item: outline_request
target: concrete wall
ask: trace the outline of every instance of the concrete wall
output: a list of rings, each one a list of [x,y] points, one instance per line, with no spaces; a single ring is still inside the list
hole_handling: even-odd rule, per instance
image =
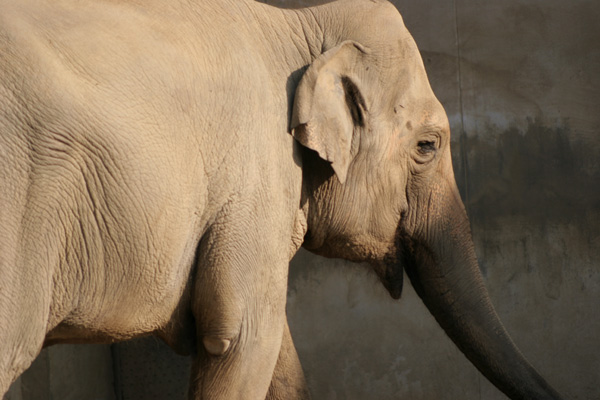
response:
[[[106,345],[60,345],[43,350],[31,366],[12,386],[4,400],[116,400],[115,383],[115,376],[113,368],[114,363],[110,346]]]
[[[396,4],[419,45],[433,88],[451,118],[454,171],[469,214],[482,271],[495,306],[519,347],[548,380],[571,399],[600,399],[600,122],[600,3],[592,1],[526,0],[485,1],[481,0],[421,1],[396,0]],[[394,302],[365,266],[321,258],[302,251],[292,262],[288,310],[291,328],[315,400],[370,399],[501,399],[505,398],[478,373],[446,337],[407,283],[402,299]],[[90,398],[111,399],[118,393],[121,398],[175,398],[182,383],[172,376],[185,376],[188,360],[173,355],[156,341],[140,341],[113,347],[60,346],[46,351],[13,388],[11,400]]]

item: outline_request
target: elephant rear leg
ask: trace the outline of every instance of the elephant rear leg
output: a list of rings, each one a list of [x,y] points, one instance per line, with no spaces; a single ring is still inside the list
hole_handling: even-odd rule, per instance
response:
[[[39,353],[43,345],[47,327],[49,310],[49,281],[41,281],[45,278],[32,268],[12,268],[0,258],[0,399],[7,392],[11,384],[28,368]]]
[[[45,334],[45,323],[40,323],[40,318],[36,318],[40,313],[33,310],[30,305],[22,306],[15,306],[15,302],[6,302],[4,297],[1,302],[0,309],[0,398],[7,392],[10,386],[31,364],[40,352],[43,345]]]

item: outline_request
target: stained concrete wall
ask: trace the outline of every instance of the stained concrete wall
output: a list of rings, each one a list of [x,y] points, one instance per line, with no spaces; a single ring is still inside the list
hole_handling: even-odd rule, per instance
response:
[[[519,347],[548,380],[571,399],[600,399],[600,202],[600,3],[592,1],[490,0],[418,1],[396,0],[396,4],[419,45],[433,88],[451,118],[454,171],[469,214],[482,271],[495,306]],[[454,347],[407,284],[401,301],[393,301],[366,267],[337,260],[327,260],[301,251],[291,265],[288,311],[291,328],[315,400],[368,399],[501,399],[505,398],[478,373]],[[112,399],[116,392],[122,398],[150,399],[158,393],[176,393],[180,382],[162,377],[160,370],[184,375],[188,360],[175,356],[154,341],[141,341],[117,346],[111,351],[109,347],[60,346],[45,352],[13,388],[11,400],[87,398]]]

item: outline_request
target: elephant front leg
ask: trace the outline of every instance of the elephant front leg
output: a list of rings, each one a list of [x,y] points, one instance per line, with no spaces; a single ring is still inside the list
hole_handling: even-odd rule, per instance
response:
[[[279,353],[285,321],[285,308],[288,264],[285,244],[278,245],[282,231],[262,233],[251,226],[230,228],[224,223],[203,238],[200,245],[197,272],[195,279],[192,307],[196,322],[198,352],[193,364],[190,399],[265,400]]]
[[[288,324],[286,319],[280,352],[266,399],[267,400],[310,400],[310,396],[303,371],[294,345],[292,339]]]

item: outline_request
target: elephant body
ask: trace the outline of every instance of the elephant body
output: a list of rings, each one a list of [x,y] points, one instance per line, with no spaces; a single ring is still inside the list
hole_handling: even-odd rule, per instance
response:
[[[249,30],[259,30],[258,21],[247,22],[245,4],[222,2],[203,6],[191,24],[183,3],[158,2],[153,7],[92,2],[81,4],[24,3],[3,6],[1,42],[2,164],[2,277],[0,317],[15,324],[2,324],[1,391],[6,391],[11,380],[27,366],[44,343],[120,340],[155,332],[184,353],[195,347],[193,313],[209,331],[234,336],[248,313],[240,306],[259,292],[265,298],[257,300],[275,328],[268,328],[262,340],[277,348],[265,360],[265,368],[273,368],[284,323],[287,266],[293,246],[298,247],[304,232],[297,232],[295,220],[300,201],[301,169],[294,157],[294,140],[288,133],[286,75],[264,57],[275,52]],[[203,299],[194,310],[190,307],[196,290]],[[223,274],[214,275],[217,268],[224,268]]]
[[[443,271],[427,275],[414,266],[440,260],[425,240],[423,221],[445,212],[441,225],[453,225],[438,236],[453,236],[448,245],[471,238],[449,164],[449,130],[444,112],[431,91],[417,49],[395,8],[386,2],[346,1],[307,9],[285,10],[250,1],[45,1],[0,1],[0,340],[0,393],[4,393],[45,345],[66,342],[111,342],[151,334],[158,335],[178,352],[195,355],[189,398],[221,399],[306,398],[308,394],[285,319],[288,261],[302,244],[317,254],[369,262],[393,297],[400,297],[404,265],[420,295],[446,330],[464,332],[462,319],[442,311],[435,297]],[[459,346],[494,383],[515,398],[558,398],[496,330],[497,338],[487,338],[480,343],[510,348],[506,359],[485,360],[494,357],[467,334]],[[522,381],[504,377],[507,369],[493,367],[497,363],[526,369]],[[482,286],[476,301],[483,315],[492,310]],[[470,244],[461,262],[476,265]],[[427,184],[428,204],[415,186]],[[459,287],[481,282],[476,273]],[[444,249],[450,258],[456,251]]]

